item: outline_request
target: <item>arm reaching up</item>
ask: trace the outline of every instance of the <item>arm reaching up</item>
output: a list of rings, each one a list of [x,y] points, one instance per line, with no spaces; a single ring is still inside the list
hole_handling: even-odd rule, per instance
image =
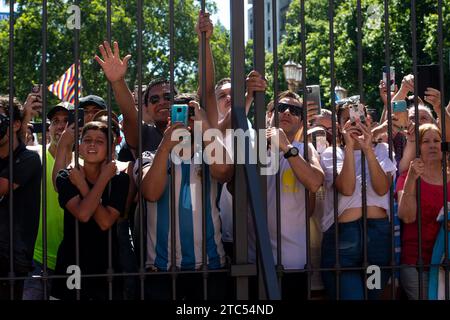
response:
[[[133,96],[126,83],[125,78],[129,60],[131,59],[131,55],[127,55],[121,60],[118,42],[113,42],[114,50],[113,52],[109,43],[105,41],[99,48],[102,58],[96,55],[95,60],[99,63],[112,87],[114,94],[116,100],[124,117],[123,124],[123,129],[127,142],[132,148],[136,148],[139,140],[138,133],[138,111],[136,110]]]

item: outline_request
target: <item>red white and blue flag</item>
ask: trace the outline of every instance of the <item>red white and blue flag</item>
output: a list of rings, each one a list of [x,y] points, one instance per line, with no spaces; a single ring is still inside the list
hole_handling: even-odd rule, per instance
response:
[[[72,64],[70,68],[61,76],[59,80],[49,86],[48,89],[54,94],[62,101],[68,102],[75,105],[75,89],[76,85],[75,72],[75,64]],[[81,70],[79,66],[78,71],[79,75],[78,88],[78,96],[80,97],[82,96],[81,91],[82,87],[81,82]]]

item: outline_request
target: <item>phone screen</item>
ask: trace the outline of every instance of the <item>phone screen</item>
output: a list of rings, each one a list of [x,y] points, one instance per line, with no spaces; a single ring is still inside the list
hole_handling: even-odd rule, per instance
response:
[[[433,88],[440,91],[439,69],[439,65],[417,65],[418,88],[418,95],[424,102],[425,92],[429,86]]]

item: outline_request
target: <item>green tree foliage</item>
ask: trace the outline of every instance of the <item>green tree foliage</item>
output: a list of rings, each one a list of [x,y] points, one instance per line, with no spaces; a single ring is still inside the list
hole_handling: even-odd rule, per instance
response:
[[[16,94],[23,101],[33,84],[42,82],[41,70],[42,52],[42,0],[18,0],[14,36],[14,71]],[[101,0],[80,1],[81,19],[79,50],[82,76],[83,94],[95,94],[106,97],[107,93],[107,82],[99,66],[92,57],[99,53],[98,45],[107,38],[106,2]],[[142,58],[143,84],[156,77],[169,77],[169,14],[168,1],[144,0],[143,11]],[[198,43],[195,27],[201,2],[192,0],[176,0],[174,18],[175,31],[174,54],[176,84],[183,91],[195,91],[197,87],[197,73]],[[63,0],[48,1],[47,54],[47,76],[46,81],[48,85],[56,81],[75,60],[74,53],[74,32],[65,25],[72,12],[67,12],[70,2]],[[118,41],[123,55],[132,54],[127,79],[131,89],[137,81],[137,38],[136,1],[112,0],[112,17],[111,32],[113,41]],[[211,42],[216,60],[217,78],[229,74],[229,32],[221,25],[215,27]],[[0,24],[0,72],[4,75],[0,80],[0,92],[9,92],[8,64],[9,50],[9,20],[2,20]],[[216,12],[215,4],[209,1],[206,8],[210,12]],[[56,98],[50,93],[51,103],[56,102]]]
[[[320,84],[322,91],[324,105],[331,105],[330,92],[330,50],[329,39],[328,0],[307,0],[305,4],[307,84]],[[363,34],[363,89],[365,100],[368,105],[379,109],[382,107],[379,97],[378,86],[382,76],[382,68],[385,64],[384,1],[380,0],[362,0]],[[335,79],[352,94],[359,94],[358,77],[357,33],[357,19],[356,0],[336,0],[334,17],[335,63]],[[412,52],[410,6],[410,2],[402,0],[390,0],[389,5],[389,33],[391,56],[391,64],[396,70],[396,83],[400,85],[403,76],[412,72]],[[418,64],[438,63],[437,12],[437,1],[429,0],[417,1],[417,58]],[[300,1],[292,1],[287,16],[286,34],[279,47],[279,71],[286,61],[291,59],[301,63],[300,18]],[[447,31],[450,21],[450,1],[444,1],[444,70],[448,70],[448,61],[450,46],[450,36]],[[278,81],[284,85],[284,75],[280,72]],[[446,71],[446,93],[449,89],[448,74]],[[268,71],[273,70],[273,64],[269,64]]]

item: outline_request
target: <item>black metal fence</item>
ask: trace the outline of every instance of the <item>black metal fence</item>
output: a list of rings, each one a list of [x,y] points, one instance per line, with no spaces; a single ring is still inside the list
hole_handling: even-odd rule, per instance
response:
[[[337,300],[339,297],[340,277],[344,271],[356,269],[342,267],[339,262],[331,269],[318,268],[311,265],[310,222],[306,218],[307,263],[304,269],[286,271],[283,266],[281,244],[280,186],[278,184],[276,195],[277,205],[277,259],[274,263],[267,226],[267,202],[266,177],[259,175],[255,164],[235,165],[233,206],[234,236],[234,253],[231,264],[225,269],[218,271],[227,273],[234,284],[235,299],[249,299],[249,277],[258,276],[260,298],[281,299],[279,283],[284,274],[291,272],[305,272],[308,279],[308,298],[311,299],[311,278],[313,273],[323,271],[333,271],[336,275]],[[244,0],[230,0],[231,29],[231,69],[233,120],[234,128],[248,129],[245,112]],[[113,298],[113,278],[131,276],[139,279],[140,287],[139,298],[144,299],[144,281],[156,274],[145,269],[144,243],[146,236],[140,227],[138,240],[140,250],[136,253],[140,262],[138,273],[115,273],[112,264],[112,235],[109,231],[109,267],[105,274],[87,276],[107,277],[109,284],[109,299]],[[264,1],[253,1],[254,69],[264,76],[265,72],[264,27]],[[13,112],[15,51],[14,32],[15,24],[14,1],[10,1],[9,74],[9,117],[13,119]],[[438,57],[441,99],[441,119],[445,119],[445,104],[443,58],[443,27],[442,0],[438,0]],[[306,37],[308,33],[305,22],[305,0],[300,0],[302,82],[305,105],[308,100],[307,84]],[[363,75],[362,19],[361,0],[355,2],[357,10],[357,43],[359,96],[364,103]],[[422,239],[420,195],[420,178],[417,184],[418,255],[419,295],[424,299],[423,272],[431,266],[424,264],[422,257]],[[139,88],[142,88],[143,77],[142,40],[144,27],[142,15],[144,0],[137,0],[137,76]],[[330,0],[328,5],[331,85],[329,92],[333,92],[337,83],[335,77],[335,36],[334,31],[335,1]],[[48,280],[63,276],[49,276],[47,272],[47,201],[46,192],[42,192],[43,244],[44,260],[42,277],[45,299],[50,296],[46,285]],[[366,271],[369,265],[367,258],[367,206],[365,161],[361,161],[362,185],[364,259],[360,269],[367,279]],[[248,228],[246,212],[250,206],[255,225],[258,247],[258,262],[256,266],[248,263],[248,245],[247,240]],[[42,0],[42,87],[47,88],[47,0]],[[170,24],[170,68],[171,102],[174,98],[174,35],[175,29],[174,0],[169,0]],[[257,92],[254,97],[255,119],[255,129],[265,129],[265,98],[263,93]],[[411,26],[413,73],[417,80],[416,12],[416,0],[411,0]],[[389,68],[392,63],[390,48],[389,1],[384,0],[385,65]],[[338,131],[335,96],[331,95],[334,178],[338,176],[336,159],[337,145],[336,136]],[[206,252],[206,222],[203,220],[203,267],[196,271],[203,274],[203,291],[206,298],[208,277],[213,271],[207,269]],[[279,91],[277,42],[273,40],[273,46],[275,118],[278,110],[277,96]],[[13,140],[10,134],[9,145],[9,203],[13,204]],[[74,29],[73,56],[75,64],[75,79],[79,80],[79,29]],[[442,168],[443,176],[444,212],[447,212],[447,150],[443,147]],[[395,243],[392,235],[390,265],[381,268],[390,270],[392,282],[401,266],[395,262]],[[166,272],[172,278],[172,288],[176,287],[177,275],[184,273],[176,268],[176,250],[171,250],[171,269]],[[445,268],[445,298],[449,300],[448,255],[448,238],[445,237],[445,259],[440,265]],[[176,244],[175,223],[175,196],[172,191],[170,203],[172,248]],[[392,110],[387,107],[389,156],[393,160]],[[16,276],[12,257],[8,276],[0,280],[10,280],[11,297],[14,297],[14,282],[25,278]],[[394,187],[392,183],[389,191],[391,234],[394,235]],[[107,9],[107,30],[106,39],[111,43],[111,0],[104,2]],[[277,38],[277,0],[272,0],[273,39]],[[143,201],[139,187],[138,222],[144,224]],[[334,206],[334,221],[338,221],[338,207],[339,195],[335,187],[333,196]],[[142,90],[138,90],[138,121],[142,124]],[[14,220],[14,207],[9,205],[9,224],[12,231]],[[206,61],[205,33],[202,37],[201,60]],[[419,123],[418,94],[415,94],[415,123]],[[14,233],[10,231],[10,257],[14,256]],[[420,156],[418,129],[416,125],[416,156]],[[43,114],[47,113],[47,94],[43,91]],[[142,181],[142,158],[138,156],[139,170],[138,181]],[[47,177],[45,155],[42,159],[42,176]],[[303,108],[303,127],[307,127],[307,109]],[[392,284],[390,298],[396,299],[396,286]],[[111,86],[108,86],[107,105],[111,106]],[[308,191],[305,192],[305,206],[308,217]],[[204,76],[201,84],[202,92],[206,92],[206,81]],[[75,105],[78,105],[78,85],[75,89]],[[339,244],[339,228],[336,228],[335,242]],[[388,89],[387,106],[391,105],[391,93]],[[304,159],[309,160],[308,148],[304,148]],[[49,188],[44,177],[42,184],[43,191]],[[172,190],[174,190],[174,167],[172,163]],[[443,141],[447,125],[442,121]],[[142,139],[138,147],[138,154],[142,155]],[[41,154],[46,155],[46,146],[43,142]],[[78,166],[78,144],[74,158]],[[200,2],[202,11],[206,10],[204,0]],[[203,74],[206,74],[206,63],[202,63]],[[202,107],[206,105],[205,97],[201,96]],[[304,134],[304,144],[308,145],[308,136]],[[341,261],[336,247],[336,261]],[[203,199],[203,216],[205,216],[205,199]],[[448,217],[444,214],[444,224],[448,224]],[[416,80],[414,92],[418,92],[418,84]],[[367,285],[364,290],[366,299],[368,295]],[[78,142],[78,127],[74,131]],[[47,133],[44,128],[43,137],[45,142]],[[140,138],[142,134],[141,126],[138,125]],[[78,245],[76,255],[79,262],[79,250]],[[8,130],[13,131],[13,120]],[[111,120],[111,107],[107,111]],[[78,244],[78,222],[76,232]],[[391,81],[389,72],[387,82]],[[77,299],[81,297],[78,289]],[[203,188],[203,197],[207,191]],[[176,298],[175,289],[172,297]],[[361,152],[362,160],[365,154]]]

